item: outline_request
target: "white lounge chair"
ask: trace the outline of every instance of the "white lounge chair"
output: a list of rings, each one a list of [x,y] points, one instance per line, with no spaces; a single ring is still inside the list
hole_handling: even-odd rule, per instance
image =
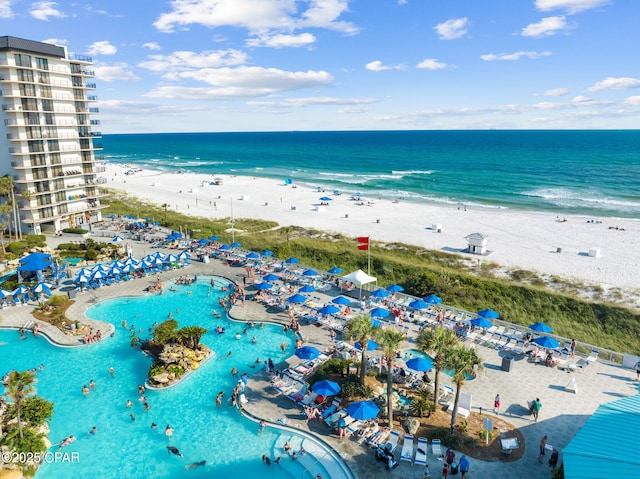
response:
[[[387,445],[387,449],[391,452],[393,452],[397,447],[399,441],[400,435],[397,431],[391,431],[390,434],[387,444],[391,444],[390,450],[388,446]]]
[[[401,454],[400,459],[412,463],[413,461],[414,448],[413,435],[408,435],[408,434],[404,436],[403,446]]]
[[[464,418],[468,417],[471,411],[472,403],[472,395],[461,391],[457,411],[457,415]],[[453,403],[449,405],[447,412],[452,412],[454,407]]]
[[[434,455],[438,460],[442,461],[444,457],[441,446],[441,440],[439,439],[433,439],[432,442],[432,450]]]
[[[427,439],[421,436],[418,440],[415,457],[414,465],[426,465],[427,461],[427,457],[428,445]],[[433,448],[433,442],[432,445]]]

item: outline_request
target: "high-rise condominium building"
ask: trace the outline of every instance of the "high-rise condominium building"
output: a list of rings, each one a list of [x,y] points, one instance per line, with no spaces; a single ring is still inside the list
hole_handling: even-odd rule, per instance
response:
[[[12,176],[14,188],[13,197],[19,208],[13,219],[9,213],[9,228],[26,233],[54,232],[70,227],[90,229],[90,224],[101,220],[101,193],[98,186],[105,180],[97,175],[105,170],[101,157],[96,157],[95,152],[102,150],[102,146],[94,142],[102,135],[91,129],[100,122],[89,117],[98,112],[98,108],[90,106],[98,99],[92,94],[96,87],[92,81],[95,74],[90,70],[92,58],[76,55],[69,58],[65,47],[3,35],[0,39],[0,129],[0,176]],[[15,225],[15,216],[19,219]]]

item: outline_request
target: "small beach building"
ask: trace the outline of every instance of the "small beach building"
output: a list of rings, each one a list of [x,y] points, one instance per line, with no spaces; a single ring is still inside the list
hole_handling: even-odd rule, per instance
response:
[[[473,233],[465,237],[468,243],[468,249],[467,247],[469,253],[483,255],[487,253],[488,236],[484,235],[480,233]]]
[[[565,479],[598,479],[611,476],[612,472],[618,477],[640,477],[640,452],[637,432],[640,428],[640,393],[632,396],[601,405],[562,452]]]

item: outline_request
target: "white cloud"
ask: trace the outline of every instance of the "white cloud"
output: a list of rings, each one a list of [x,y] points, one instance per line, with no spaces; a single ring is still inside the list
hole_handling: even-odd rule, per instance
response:
[[[115,46],[111,45],[109,41],[98,41],[91,44],[87,52],[88,54],[93,55],[113,55],[117,53],[117,49]]]
[[[46,43],[59,46],[65,46],[69,44],[69,42],[67,39],[63,39],[52,38],[48,39],[42,40],[43,43]]]
[[[161,50],[161,48],[159,44],[155,42],[147,42],[142,45],[142,47],[147,48],[147,49],[156,51]]]
[[[310,27],[331,29],[349,34],[358,33],[358,28],[348,22],[338,21],[338,17],[348,10],[348,2],[344,0],[310,0],[303,5],[310,5],[305,11],[297,12],[296,7],[304,2],[299,2],[276,0],[219,0],[215,1],[205,0],[173,0],[171,3],[172,11],[160,15],[153,25],[160,31],[170,33],[178,27],[185,27],[194,24],[212,28],[223,26],[233,26],[247,29],[251,32],[290,31],[297,29]]]
[[[554,35],[560,31],[566,30],[570,28],[567,24],[564,16],[545,17],[539,22],[530,24],[522,30],[521,34],[525,37],[532,37],[536,38]]]
[[[316,37],[309,33],[304,33],[297,35],[292,35],[278,34],[270,36],[261,36],[247,40],[247,45],[251,47],[271,47],[275,48],[288,47],[302,47],[310,45],[316,42]]]
[[[448,20],[442,23],[436,25],[434,28],[438,34],[439,38],[445,40],[449,40],[456,39],[461,37],[467,33],[467,28],[468,20],[465,16],[464,18],[456,18]]]
[[[163,72],[169,75],[176,72],[200,68],[219,68],[217,67],[240,65],[246,63],[248,57],[244,52],[237,50],[230,49],[228,50],[206,51],[199,54],[191,51],[176,51],[169,55],[149,55],[147,60],[139,63],[138,66],[155,72]]]
[[[543,96],[551,96],[553,97],[565,95],[569,93],[569,90],[566,88],[557,88],[553,89],[549,89],[542,93]]]
[[[205,68],[197,70],[177,72],[169,77],[174,80],[181,80],[188,79],[209,84],[213,88],[195,88],[182,86],[162,86],[147,94],[147,96],[161,98],[204,99],[226,99],[256,97],[264,96],[280,92],[312,88],[330,85],[335,80],[329,73],[322,71],[292,72],[273,68],[251,67],[239,67],[237,68]]]
[[[505,53],[497,54],[489,54],[481,55],[481,59],[485,61],[513,61],[518,60],[522,58],[526,58],[535,59],[551,55],[551,52],[547,51],[543,52],[523,51],[519,51],[509,54]]]
[[[640,106],[640,96],[629,96],[631,97],[627,97],[623,102],[623,104],[633,106]]]
[[[106,64],[94,65],[93,69],[97,79],[108,82],[119,81],[138,81],[141,79],[129,70],[127,65],[123,63],[119,64],[108,65]]]
[[[32,8],[30,12],[31,16],[39,20],[47,21],[51,18],[65,18],[67,15],[57,9],[58,3],[49,1],[43,1],[39,2],[32,3]]]
[[[421,69],[436,70],[445,68],[448,66],[446,63],[440,62],[436,59],[426,59],[417,64],[416,68]]]
[[[0,0],[0,18],[13,18],[14,14],[11,8],[11,6],[12,0]]]
[[[364,67],[368,70],[377,72],[391,70],[402,70],[405,68],[404,65],[393,65],[389,66],[387,65],[383,65],[381,61],[378,60],[367,63]]]
[[[575,96],[572,100],[573,103],[584,103],[591,102],[592,100],[592,99],[582,95]]]
[[[379,100],[372,98],[346,98],[324,97],[305,97],[303,98],[292,98],[277,102],[273,101],[251,101],[247,102],[248,105],[253,106],[273,108],[297,108],[320,105],[320,106],[327,105],[333,106],[336,105],[340,106],[345,105],[349,106],[354,105],[369,104],[377,102]]]
[[[608,0],[536,0],[535,5],[537,9],[541,11],[564,10],[569,14],[573,14],[605,5],[611,2]]]
[[[619,78],[609,77],[604,80],[596,82],[596,84],[588,89],[589,92],[595,92],[603,90],[614,89],[621,89],[640,88],[640,79],[633,78],[629,77],[621,77]]]

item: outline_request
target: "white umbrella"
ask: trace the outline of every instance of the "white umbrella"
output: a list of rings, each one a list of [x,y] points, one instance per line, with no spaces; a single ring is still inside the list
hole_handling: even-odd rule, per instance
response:
[[[116,235],[111,241],[115,243],[118,243],[124,241],[124,240],[125,239],[118,235]]]

